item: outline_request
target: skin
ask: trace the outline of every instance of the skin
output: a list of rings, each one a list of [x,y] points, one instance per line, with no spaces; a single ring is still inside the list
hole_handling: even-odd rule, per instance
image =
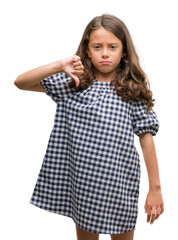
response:
[[[77,240],[99,240],[99,236],[100,236],[99,234],[87,231],[82,229],[76,225],[76,228]],[[113,240],[133,240],[134,232],[134,230],[128,232],[127,233],[115,234],[110,234],[110,239]]]
[[[123,48],[121,41],[113,34],[102,27],[91,33],[88,47],[87,52],[92,62],[95,67],[97,72],[96,77],[98,81],[110,82],[114,77],[116,73],[116,69],[121,60]],[[140,143],[142,150],[147,170],[149,182],[149,190],[146,199],[144,207],[147,214],[147,223],[153,224],[156,219],[164,212],[164,205],[161,190],[161,186],[159,176],[158,163],[153,138],[151,133],[144,133],[139,136]],[[45,90],[40,83],[41,80],[47,77],[60,72],[64,72],[70,76],[75,80],[77,87],[79,84],[79,80],[78,76],[83,73],[84,68],[81,61],[79,56],[73,56],[36,68],[22,74],[17,77],[14,83],[19,89],[32,91],[45,92]],[[79,228],[76,225],[77,236],[78,240],[87,240],[91,239],[95,240],[99,239],[99,234],[89,232]],[[119,234],[110,234],[111,240],[133,240],[134,230],[125,233]],[[109,62],[105,64],[101,63],[105,61]]]
[[[90,57],[92,62],[94,66],[97,71],[96,77],[98,81],[105,81],[109,82],[115,77],[116,71],[117,68],[120,62],[122,55],[123,47],[121,41],[114,34],[107,30],[102,27],[100,27],[100,28],[91,32],[87,51],[89,57]]]
[[[161,186],[159,174],[158,163],[153,137],[151,133],[144,133],[139,136],[140,143],[142,150],[145,163],[147,170],[149,182],[149,190],[146,199],[144,207],[145,209],[145,213],[147,213],[147,221],[148,223],[153,224],[155,220],[159,218],[159,217],[164,211],[164,205],[161,190]]]
[[[68,75],[75,80],[77,87],[79,84],[79,79],[77,75],[79,75],[83,73],[84,68],[79,56],[74,55],[70,57],[50,63],[33,69],[22,74],[18,76],[14,82],[14,83],[19,89],[24,90],[41,92],[45,92],[45,90],[41,84],[40,81],[44,79],[45,78],[57,73],[64,72]]]

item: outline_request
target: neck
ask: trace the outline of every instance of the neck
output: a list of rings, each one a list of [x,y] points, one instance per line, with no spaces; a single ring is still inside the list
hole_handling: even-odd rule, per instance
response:
[[[96,75],[96,79],[99,81],[106,82],[110,82],[114,79],[116,72],[106,73],[99,73],[99,71]]]

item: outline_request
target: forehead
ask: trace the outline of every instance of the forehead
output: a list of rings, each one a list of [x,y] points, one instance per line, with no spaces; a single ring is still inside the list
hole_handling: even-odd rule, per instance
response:
[[[98,42],[98,43],[100,42],[117,43],[121,44],[121,42],[119,38],[118,38],[111,32],[102,27],[99,28],[91,32],[89,42],[91,43]]]

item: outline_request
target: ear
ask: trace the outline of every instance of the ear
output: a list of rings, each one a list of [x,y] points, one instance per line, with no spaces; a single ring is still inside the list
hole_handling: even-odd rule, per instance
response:
[[[87,46],[86,51],[87,53],[89,58],[91,58],[90,52]]]
[[[125,57],[125,53],[123,51],[122,53],[122,57],[121,58]]]

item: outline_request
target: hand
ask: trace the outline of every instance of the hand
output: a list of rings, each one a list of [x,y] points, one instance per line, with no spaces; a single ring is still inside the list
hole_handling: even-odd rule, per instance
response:
[[[161,213],[162,214],[164,211],[164,206],[162,197],[161,190],[149,190],[148,194],[146,199],[144,209],[145,207],[145,214],[147,211],[147,222],[153,224],[154,220],[158,219]]]
[[[74,56],[66,58],[62,60],[61,61],[63,71],[68,75],[75,80],[76,86],[80,85],[79,84],[79,78],[78,76],[83,73],[83,70],[84,68],[81,61],[79,56],[75,55]]]

